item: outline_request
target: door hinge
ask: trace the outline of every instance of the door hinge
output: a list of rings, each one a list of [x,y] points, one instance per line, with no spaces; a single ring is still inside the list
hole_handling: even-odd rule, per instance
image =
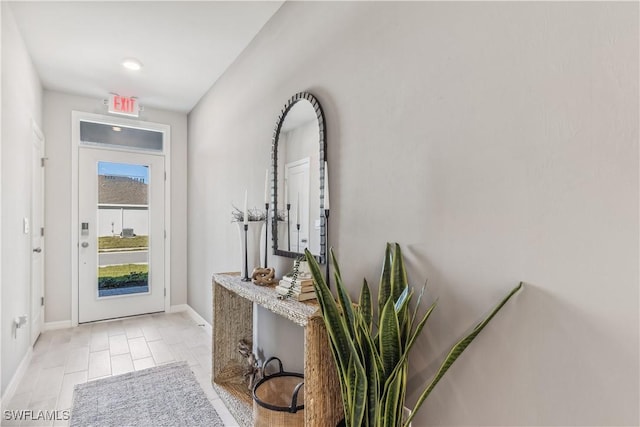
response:
[[[164,295],[166,298],[166,287],[164,290]]]
[[[41,297],[41,306],[44,306],[44,297]]]
[[[45,167],[45,161],[49,158],[45,157],[42,157],[41,160],[41,167]]]
[[[167,174],[165,170],[164,175],[164,179],[166,182],[167,178]]]
[[[166,240],[167,237],[167,233],[165,229],[164,231],[164,237]]]
[[[44,227],[41,227],[40,230],[40,236],[44,236]]]

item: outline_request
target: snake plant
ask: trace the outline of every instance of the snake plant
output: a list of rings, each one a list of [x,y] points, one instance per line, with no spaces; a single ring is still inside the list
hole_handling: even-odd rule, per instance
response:
[[[329,338],[340,381],[346,427],[391,427],[408,426],[420,407],[436,385],[460,355],[511,297],[522,288],[522,283],[515,287],[472,331],[453,346],[433,378],[429,381],[408,418],[403,419],[408,375],[408,355],[436,306],[435,301],[420,319],[417,315],[424,289],[420,293],[412,311],[409,306],[413,296],[413,289],[409,286],[403,258],[400,246],[387,244],[378,293],[377,310],[375,310],[370,288],[365,278],[361,290],[358,303],[354,304],[345,288],[333,250],[330,251],[337,291],[337,298],[332,294],[313,255],[306,249],[305,254],[313,276],[315,289]]]

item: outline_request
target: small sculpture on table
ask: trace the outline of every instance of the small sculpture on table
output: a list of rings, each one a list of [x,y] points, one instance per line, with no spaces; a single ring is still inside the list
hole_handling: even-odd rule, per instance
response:
[[[247,383],[250,390],[253,390],[254,385],[262,378],[263,374],[262,369],[259,365],[256,357],[252,351],[252,342],[242,339],[238,343],[237,348],[238,352],[246,359],[246,368],[243,374],[244,379]]]
[[[277,281],[275,278],[275,268],[258,268],[253,269],[252,276],[252,282],[257,285],[262,286],[268,286],[277,283]]]

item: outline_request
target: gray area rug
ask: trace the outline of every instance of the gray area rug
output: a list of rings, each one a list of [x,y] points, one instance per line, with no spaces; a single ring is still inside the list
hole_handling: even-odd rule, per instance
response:
[[[223,427],[224,424],[209,401],[186,362],[177,362],[169,364],[76,385],[74,391],[70,422],[70,427],[122,427],[127,426],[154,427],[193,426]]]

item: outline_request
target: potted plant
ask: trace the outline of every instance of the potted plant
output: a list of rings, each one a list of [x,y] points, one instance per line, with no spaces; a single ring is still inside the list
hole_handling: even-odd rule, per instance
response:
[[[345,418],[345,426],[350,427],[383,427],[409,426],[416,413],[436,385],[460,355],[511,297],[523,287],[521,282],[466,336],[454,345],[434,376],[424,389],[410,415],[404,415],[408,372],[408,355],[436,306],[434,301],[421,319],[416,318],[424,290],[424,286],[412,311],[409,306],[414,294],[409,285],[400,246],[395,243],[395,251],[387,244],[378,293],[377,309],[375,313],[370,289],[365,278],[361,289],[358,304],[354,304],[345,288],[337,261],[332,250],[330,251],[337,291],[337,302],[323,278],[320,268],[312,254],[307,249],[305,253],[313,276],[315,289],[330,342],[340,382]]]

